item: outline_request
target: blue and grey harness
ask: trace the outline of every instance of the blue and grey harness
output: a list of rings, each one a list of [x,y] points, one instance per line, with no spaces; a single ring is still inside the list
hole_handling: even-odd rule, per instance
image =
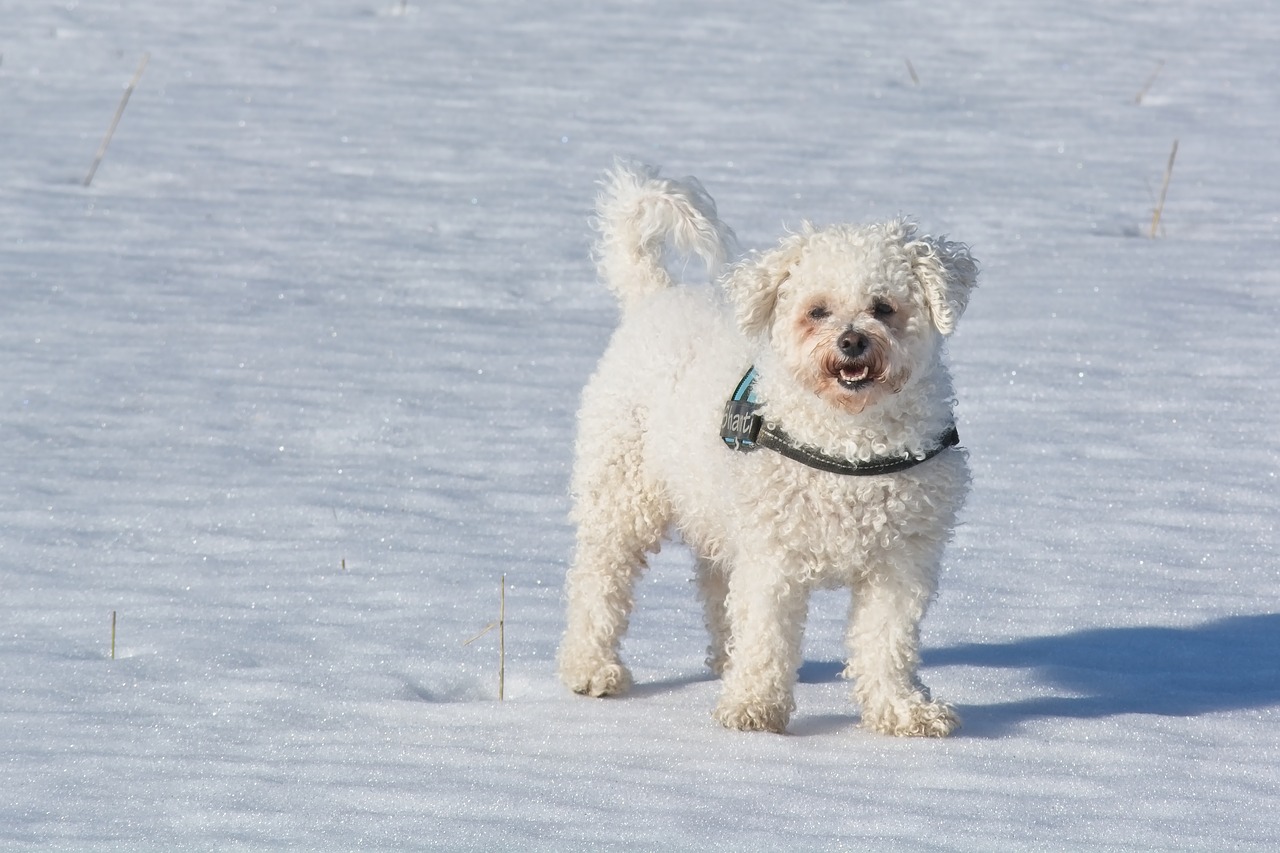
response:
[[[932,458],[942,451],[959,443],[958,432],[953,424],[938,438],[937,446],[920,456],[910,455],[874,458],[870,460],[847,460],[829,456],[814,448],[800,444],[775,425],[766,423],[758,411],[760,407],[755,391],[757,376],[755,368],[751,367],[741,380],[726,405],[721,432],[722,439],[728,448],[743,452],[749,452],[764,447],[813,468],[831,473],[854,476],[871,476],[895,473],[909,469]]]

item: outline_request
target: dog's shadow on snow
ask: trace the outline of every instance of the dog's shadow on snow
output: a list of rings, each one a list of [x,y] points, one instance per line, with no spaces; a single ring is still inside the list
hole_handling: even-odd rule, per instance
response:
[[[953,666],[1030,669],[1044,685],[1044,695],[984,705],[957,705],[965,721],[961,735],[996,738],[1031,720],[1045,718],[1095,719],[1127,714],[1145,714],[1183,717],[1280,704],[1280,613],[1225,618],[1191,627],[1176,628],[1155,626],[1097,629],[990,644],[975,643],[925,650],[923,663],[929,668]]]
[[[971,643],[923,650],[924,680],[930,683],[929,670],[952,666],[1030,670],[1043,688],[1038,696],[988,704],[965,704],[952,688],[946,697],[956,702],[964,722],[959,737],[999,738],[1036,719],[1097,719],[1128,714],[1191,717],[1210,713],[1280,705],[1280,613],[1231,617],[1185,628],[1154,626],[1093,629],[1052,636],[1032,637],[1001,643]],[[858,725],[852,709],[850,715],[795,715],[790,728],[792,735],[807,736],[826,734]],[[843,662],[805,660],[797,674],[800,685],[842,681]],[[650,696],[717,679],[706,671],[637,685],[632,694]]]

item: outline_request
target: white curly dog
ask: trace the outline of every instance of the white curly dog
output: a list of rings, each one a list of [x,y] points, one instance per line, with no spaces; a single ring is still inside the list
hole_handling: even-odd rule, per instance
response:
[[[724,680],[715,718],[732,729],[782,732],[791,717],[810,591],[821,586],[852,588],[847,668],[866,728],[893,735],[946,736],[959,726],[957,713],[918,681],[920,623],[936,589],[940,560],[968,487],[967,455],[956,446],[952,384],[942,352],[976,282],[976,267],[965,245],[920,235],[902,219],[868,226],[805,227],[771,249],[736,262],[720,275],[721,290],[674,287],[663,258],[668,246],[720,269],[734,237],[697,181],[667,181],[650,166],[619,164],[606,181],[598,205],[597,259],[602,276],[621,302],[621,322],[582,396],[573,483],[576,557],[567,579],[567,629],[559,653],[559,676],[572,691],[593,696],[619,695],[632,684],[618,651],[633,606],[633,584],[664,536],[676,530],[696,556],[698,585],[711,638],[708,663]]]

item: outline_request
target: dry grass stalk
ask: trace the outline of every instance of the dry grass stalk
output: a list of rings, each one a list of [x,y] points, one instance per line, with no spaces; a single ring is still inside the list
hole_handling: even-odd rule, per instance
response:
[[[495,628],[499,631],[499,660],[498,683],[498,695],[499,701],[504,701],[505,683],[505,593],[506,583],[504,574],[501,579],[500,602],[500,612],[497,620],[488,624],[476,634],[462,644],[467,646],[479,639]]]
[[[105,154],[133,91],[136,87],[149,60],[149,53],[144,53],[141,61],[133,77],[126,87],[109,127],[98,149],[89,171],[84,180],[84,186],[89,186]]]
[[[914,67],[909,58],[905,58],[904,61],[909,74],[914,85],[919,86],[921,82],[919,77]]]
[[[1165,202],[1178,147],[1178,142],[1175,138],[1169,157],[1158,202],[1154,211],[1150,234],[1151,238],[1156,238]]]
[[[1155,69],[1149,77],[1135,98],[1135,104],[1141,104],[1145,96],[1152,86],[1162,70],[1164,64],[1164,60],[1160,60]]]

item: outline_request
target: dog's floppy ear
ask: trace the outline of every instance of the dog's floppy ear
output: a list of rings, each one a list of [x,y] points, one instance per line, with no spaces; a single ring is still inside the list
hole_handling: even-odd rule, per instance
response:
[[[949,335],[967,306],[972,289],[976,286],[977,266],[966,245],[941,238],[917,237],[909,229],[905,246],[912,259],[913,270],[921,284],[936,328],[944,335]]]
[[[776,247],[742,261],[722,282],[734,308],[737,322],[744,335],[751,337],[766,333],[771,326],[779,289],[789,277],[792,269],[799,259],[804,245],[813,230],[807,222],[801,233],[788,236]]]

